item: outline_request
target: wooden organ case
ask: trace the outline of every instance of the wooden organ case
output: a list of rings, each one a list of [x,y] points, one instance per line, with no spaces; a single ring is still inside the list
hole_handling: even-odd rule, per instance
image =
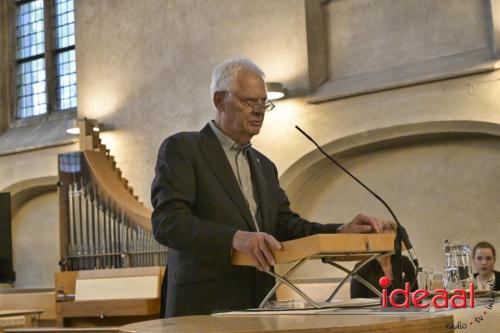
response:
[[[94,121],[84,119],[78,121],[80,147],[81,151],[63,154],[58,156],[59,178],[60,226],[61,272],[56,273],[55,282],[57,297],[58,324],[65,326],[96,326],[119,325],[130,322],[158,317],[160,310],[160,292],[166,261],[166,248],[155,241],[152,235],[150,217],[152,212],[140,202],[127,181],[122,175],[109,151],[101,141]]]

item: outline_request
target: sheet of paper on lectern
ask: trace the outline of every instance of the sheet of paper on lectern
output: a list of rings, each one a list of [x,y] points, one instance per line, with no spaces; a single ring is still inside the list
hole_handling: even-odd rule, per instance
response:
[[[76,281],[75,296],[75,301],[115,300],[116,299],[146,299],[157,298],[159,297],[160,289],[159,277],[156,275],[152,276],[140,276],[104,278],[78,279]]]

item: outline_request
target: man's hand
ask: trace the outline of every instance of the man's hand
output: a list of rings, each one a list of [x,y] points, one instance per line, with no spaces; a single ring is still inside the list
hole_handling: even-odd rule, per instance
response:
[[[343,233],[379,233],[383,230],[383,226],[381,222],[377,218],[368,216],[363,214],[358,214],[352,221],[341,226],[338,230],[338,232]]]
[[[262,232],[253,232],[237,231],[233,238],[232,245],[233,249],[240,251],[250,256],[254,260],[256,268],[262,271],[271,269],[269,268],[275,265],[275,261],[271,249],[281,250],[282,248],[281,244],[276,239],[270,235]]]

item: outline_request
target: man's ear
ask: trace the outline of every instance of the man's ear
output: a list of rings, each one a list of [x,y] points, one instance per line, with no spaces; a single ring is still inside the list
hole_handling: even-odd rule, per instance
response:
[[[225,92],[218,91],[214,93],[213,98],[213,102],[216,107],[219,111],[223,110],[223,106],[225,97]]]

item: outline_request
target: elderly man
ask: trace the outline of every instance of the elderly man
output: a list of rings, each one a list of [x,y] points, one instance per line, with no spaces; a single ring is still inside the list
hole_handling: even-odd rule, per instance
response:
[[[262,271],[270,269],[275,264],[271,249],[280,250],[280,242],[319,233],[342,233],[378,232],[381,227],[377,219],[360,214],[347,224],[322,224],[306,221],[291,210],[287,196],[279,185],[276,167],[269,159],[251,146],[251,138],[260,132],[266,111],[270,111],[274,106],[267,98],[263,72],[250,60],[243,58],[228,59],[215,68],[212,76],[211,93],[216,112],[214,120],[209,122],[200,132],[182,132],[171,136],[164,141],[159,150],[151,196],[154,209],[152,220],[154,236],[161,243],[169,247],[166,298],[166,316],[209,314],[217,310],[232,310],[256,307],[274,284],[273,278]],[[256,268],[230,265],[232,250],[242,251],[253,258]]]

